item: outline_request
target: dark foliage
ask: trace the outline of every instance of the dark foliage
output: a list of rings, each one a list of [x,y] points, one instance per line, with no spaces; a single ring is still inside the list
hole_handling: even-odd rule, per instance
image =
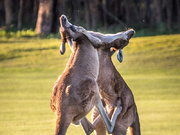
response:
[[[59,26],[59,17],[64,13],[73,24],[84,26],[87,29],[107,32],[116,32],[130,28],[134,28],[136,31],[140,31],[142,36],[146,35],[150,35],[176,33],[180,32],[180,4],[179,0],[116,0],[0,0],[0,25],[1,29],[7,29],[5,30],[15,31],[23,29],[34,29],[39,34],[43,33],[47,34],[52,33],[57,33]]]

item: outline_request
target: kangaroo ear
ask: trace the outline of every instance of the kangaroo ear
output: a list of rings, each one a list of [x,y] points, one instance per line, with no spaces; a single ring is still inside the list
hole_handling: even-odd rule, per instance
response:
[[[74,46],[73,39],[74,38],[68,38],[67,41],[70,47],[72,52],[74,52],[74,47],[73,44]]]
[[[122,49],[119,49],[117,53],[117,58],[121,64],[122,60],[123,62],[123,53]]]
[[[60,46],[60,53],[62,56],[65,52],[66,47],[65,49],[65,43],[67,42],[63,41],[62,42]]]

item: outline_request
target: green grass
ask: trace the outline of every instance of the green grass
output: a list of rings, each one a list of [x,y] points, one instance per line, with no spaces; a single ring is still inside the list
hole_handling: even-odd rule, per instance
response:
[[[51,38],[49,39],[41,39],[37,37],[30,38],[18,36],[1,36],[0,39],[0,114],[0,135],[47,135],[54,134],[55,126],[55,114],[53,114],[50,108],[50,102],[52,87],[58,75],[63,72],[71,51],[68,46],[65,55],[61,56],[59,52],[60,39]],[[142,135],[171,135],[180,134],[179,124],[180,118],[180,35],[166,35],[160,36],[135,38],[131,39],[130,43],[124,50],[124,59],[123,63],[119,63],[116,58],[116,55],[113,56],[114,63],[121,74],[131,89],[134,95],[138,110],[141,124]],[[67,135],[84,135],[82,128],[71,125],[68,130]],[[90,119],[90,114],[88,116]]]

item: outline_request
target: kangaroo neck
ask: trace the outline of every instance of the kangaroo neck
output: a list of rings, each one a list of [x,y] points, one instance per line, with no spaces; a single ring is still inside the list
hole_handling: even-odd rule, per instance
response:
[[[109,70],[112,69],[114,70],[115,68],[112,61],[111,57],[110,52],[101,50],[98,50],[99,62],[99,69],[100,67],[99,71],[106,72],[108,68]]]
[[[66,69],[66,70],[70,69],[71,70],[75,73],[89,76],[94,78],[97,79],[99,71],[99,61],[98,56],[97,49],[95,49],[91,43],[92,42],[85,41],[81,41],[83,42],[74,42],[74,51],[71,55],[67,64]],[[79,72],[76,72],[77,71]]]

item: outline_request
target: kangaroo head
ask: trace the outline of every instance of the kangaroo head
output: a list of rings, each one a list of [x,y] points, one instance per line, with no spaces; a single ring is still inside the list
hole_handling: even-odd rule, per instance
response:
[[[73,25],[70,23],[65,15],[61,15],[60,19],[59,17],[60,21],[60,26],[59,30],[61,37],[62,42],[60,46],[60,53],[63,55],[65,51],[65,44],[67,41],[72,51],[73,52],[74,52],[73,45],[74,43],[72,42],[83,36],[84,34],[81,32],[85,29],[83,28],[82,27]]]
[[[120,62],[122,62],[123,58],[123,54],[122,49],[126,46],[128,45],[130,39],[135,33],[136,32],[132,29],[128,30],[123,32],[121,32],[114,34],[104,34],[96,32],[91,31],[86,33],[87,36],[90,40],[93,44],[97,43],[90,39],[96,39],[94,38],[89,38],[88,33],[89,33],[95,37],[100,40],[99,45],[100,47],[104,48],[106,48],[102,50],[109,52],[110,50],[111,57],[118,49],[117,57]],[[94,40],[97,41],[99,40]],[[104,45],[105,44],[107,45]]]
[[[60,53],[63,54],[64,54],[65,50],[65,44],[67,41],[69,45],[73,52],[73,40],[72,36],[73,36],[75,31],[74,26],[70,23],[69,22],[65,15],[62,15],[60,18],[60,26],[61,26],[59,30],[60,34],[61,34],[61,38],[62,42],[60,46]]]
[[[128,36],[126,37],[129,39],[125,40],[120,40],[119,44],[118,42],[114,42],[114,46],[110,49],[112,56],[116,50],[117,52],[117,58],[119,61],[120,62],[124,61],[123,60],[123,53],[122,49],[126,46],[128,45],[129,41],[131,38],[135,33],[136,32],[132,29],[126,31],[124,32],[120,32],[122,33]],[[117,44],[119,45],[116,45]]]

